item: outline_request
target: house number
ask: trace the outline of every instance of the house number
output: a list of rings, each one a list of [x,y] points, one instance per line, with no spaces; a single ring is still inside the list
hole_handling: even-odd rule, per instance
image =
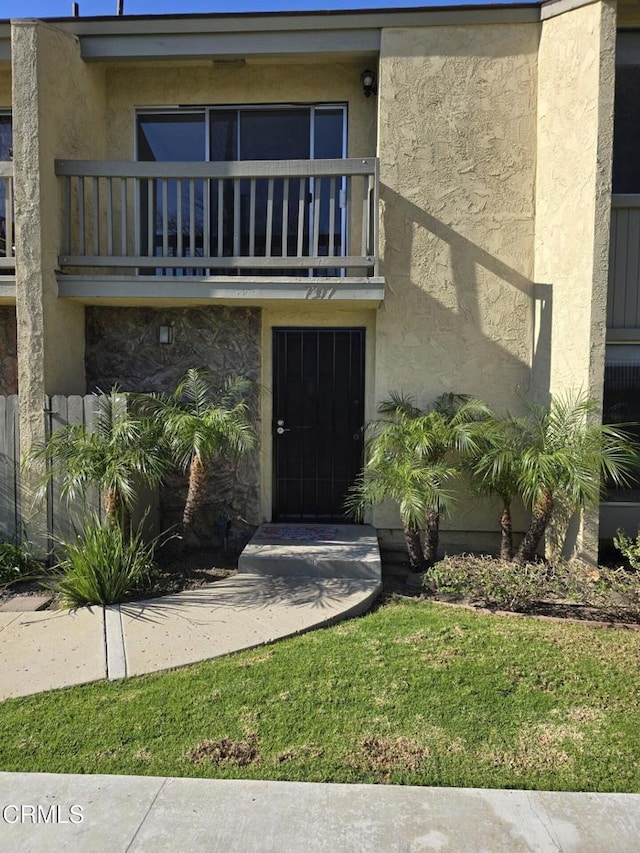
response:
[[[307,299],[331,299],[335,292],[335,288],[324,286],[314,286],[307,289]]]

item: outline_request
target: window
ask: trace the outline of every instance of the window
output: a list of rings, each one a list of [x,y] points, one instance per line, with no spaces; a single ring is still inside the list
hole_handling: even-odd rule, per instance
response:
[[[11,161],[13,156],[12,147],[12,117],[10,112],[6,111],[0,111],[0,161]]]
[[[614,194],[631,194],[640,193],[640,158],[637,153],[640,149],[640,67],[630,66],[616,67],[614,129],[613,156],[613,186],[612,190]]]
[[[346,107],[342,105],[286,105],[251,107],[208,107],[197,109],[141,110],[137,116],[136,144],[138,160],[206,162],[257,160],[338,159],[346,157]],[[191,221],[190,210],[194,212],[193,235],[185,234],[180,245],[193,247],[194,255],[204,257],[231,257],[238,246],[234,231],[239,222],[240,256],[282,256],[284,246],[288,255],[296,256],[300,231],[298,203],[283,205],[285,181],[274,180],[270,229],[267,225],[268,180],[257,180],[252,192],[250,180],[240,180],[240,209],[235,212],[232,182],[196,179],[186,191],[175,181],[168,182],[166,202],[171,229],[170,244],[174,249],[177,243],[178,220],[184,227]],[[333,231],[330,235],[330,179],[290,178],[285,186],[290,199],[304,199],[303,254],[307,254],[314,228],[319,231],[318,253],[328,255],[330,243],[336,255],[346,254],[346,216],[342,204],[340,214],[333,217]],[[141,243],[152,254],[159,254],[162,246],[162,224],[158,201],[159,189],[157,184],[150,193],[147,181],[141,181],[140,211]],[[245,274],[301,274],[295,269],[266,271],[246,269]],[[345,197],[346,181],[338,177],[339,198]],[[183,275],[195,271],[177,270],[164,273]],[[217,274],[229,274],[231,270],[217,269]],[[338,271],[328,269],[323,273],[336,275]],[[149,203],[156,209],[149,217]],[[313,199],[317,196],[320,200],[316,208]],[[267,247],[268,233],[272,243]]]
[[[609,424],[622,426],[625,431],[640,442],[640,344],[612,344],[607,346],[606,353],[603,421]],[[640,467],[633,484],[623,489],[611,487],[607,489],[607,501],[640,502]]]

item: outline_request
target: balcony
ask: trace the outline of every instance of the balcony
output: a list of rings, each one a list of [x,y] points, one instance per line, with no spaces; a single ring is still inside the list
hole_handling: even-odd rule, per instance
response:
[[[0,162],[0,303],[15,301],[15,250],[13,200],[13,162]]]
[[[90,300],[175,299],[225,300],[321,299],[381,301],[385,286],[378,274],[378,164],[375,158],[352,159],[215,162],[130,162],[56,161],[56,172],[63,182],[63,247],[60,257],[59,294],[63,297]]]
[[[640,342],[640,195],[634,194],[612,195],[607,321],[607,336],[609,340],[623,341],[627,340]]]

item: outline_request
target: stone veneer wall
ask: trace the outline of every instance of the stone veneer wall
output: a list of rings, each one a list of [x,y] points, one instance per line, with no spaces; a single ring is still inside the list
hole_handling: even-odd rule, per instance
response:
[[[14,306],[0,306],[0,395],[10,395],[17,394],[18,387],[17,372],[17,333],[16,312]]]
[[[217,376],[244,375],[257,382],[260,377],[260,310],[231,307],[206,307],[169,309],[86,307],[86,361],[87,391],[108,390],[116,383],[124,390],[133,392],[172,391],[189,367],[207,367]],[[205,505],[195,528],[203,544],[216,539],[216,523],[223,514],[232,518],[232,538],[238,546],[242,545],[259,519],[259,462],[256,453],[236,465],[230,462],[216,463],[211,477]],[[160,495],[160,519],[162,529],[179,523],[186,496],[187,480],[183,475],[170,475]],[[173,325],[174,341],[170,346],[158,343],[160,325]],[[252,402],[257,427],[258,402],[257,397]]]

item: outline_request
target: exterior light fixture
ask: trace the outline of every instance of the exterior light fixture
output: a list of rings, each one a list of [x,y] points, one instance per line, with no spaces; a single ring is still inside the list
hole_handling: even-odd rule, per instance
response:
[[[159,328],[159,343],[163,345],[169,345],[173,343],[173,331],[174,333],[173,325],[161,325]]]
[[[377,92],[376,76],[374,71],[367,69],[362,72],[361,77],[361,81],[365,97],[369,97]]]

